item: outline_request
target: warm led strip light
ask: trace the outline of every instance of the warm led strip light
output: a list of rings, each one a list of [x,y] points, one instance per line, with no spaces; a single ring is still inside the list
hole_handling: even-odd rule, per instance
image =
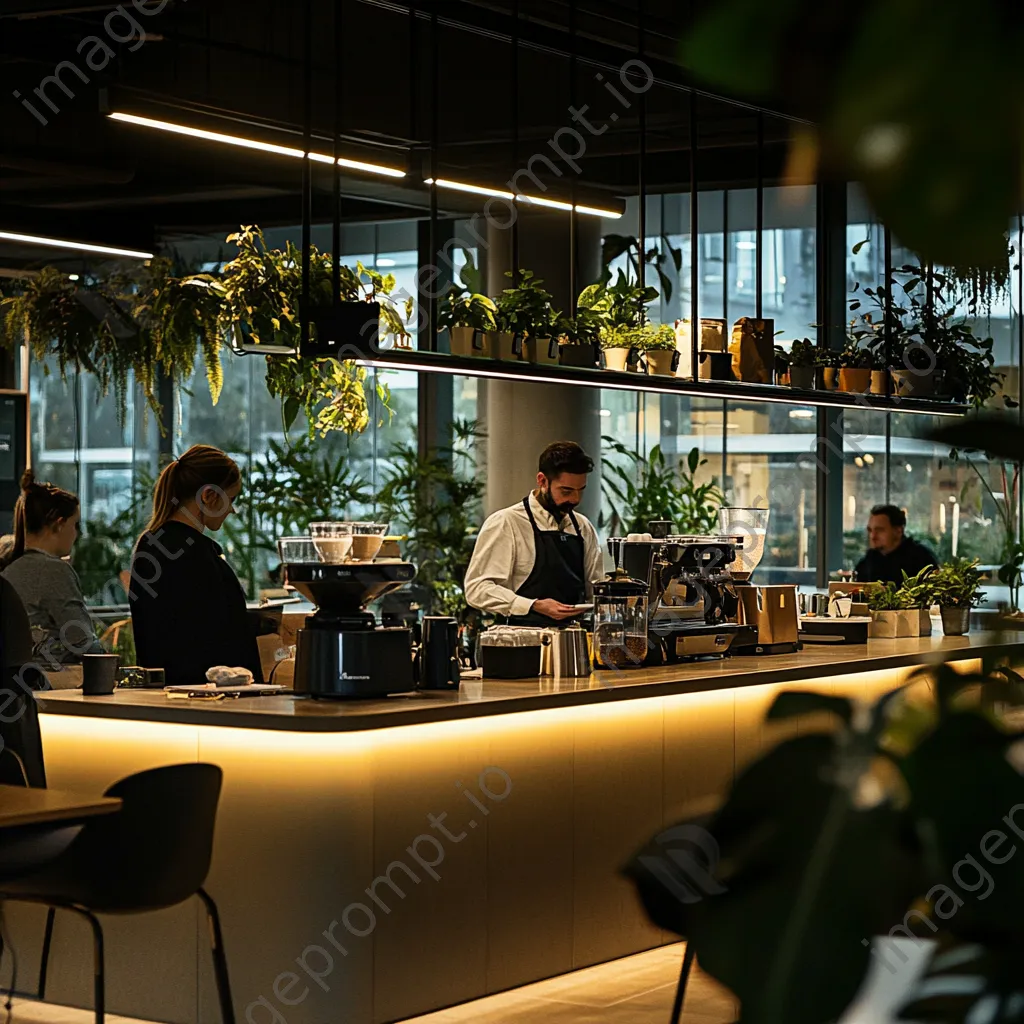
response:
[[[233,146],[294,158],[303,159],[306,155],[304,150],[251,139],[121,112],[113,112],[108,115],[110,119],[120,122]],[[406,172],[400,169],[341,157],[337,159],[337,165],[350,169],[395,178],[405,178]],[[311,161],[334,165],[334,157],[311,151],[308,155]]]
[[[105,255],[120,256],[145,260],[155,258],[153,253],[115,247],[23,234],[4,231],[0,231],[0,239],[30,245],[35,245],[53,248],[96,253]]]
[[[794,399],[783,394],[777,396],[760,394],[749,396],[718,390],[708,386],[706,381],[686,381],[697,386],[692,390],[646,383],[650,378],[645,375],[637,375],[646,382],[639,384],[597,379],[586,380],[525,373],[442,365],[440,361],[428,363],[416,362],[414,358],[391,358],[384,355],[373,358],[358,358],[353,361],[358,365],[372,369],[445,374],[449,375],[550,384],[559,384],[602,389],[675,395],[683,397],[721,399],[743,402],[767,402],[794,406]],[[825,402],[801,397],[798,404],[816,407],[900,412],[900,406],[879,406],[859,403],[855,400]],[[929,409],[926,414],[944,416],[962,416],[962,412],[955,410]],[[902,411],[915,413],[913,408]],[[783,392],[789,389],[779,388]]]
[[[424,183],[442,188],[527,204],[541,206],[568,212],[572,212],[574,208],[571,203],[523,194],[514,194],[509,191],[474,185],[447,179],[439,179],[427,178]],[[575,211],[579,214],[615,219],[619,219],[623,216],[622,212],[576,204]]]

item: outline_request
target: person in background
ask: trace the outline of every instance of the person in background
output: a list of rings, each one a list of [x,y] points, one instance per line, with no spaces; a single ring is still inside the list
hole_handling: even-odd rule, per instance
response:
[[[20,494],[14,510],[14,542],[3,568],[3,577],[15,589],[28,615],[37,659],[53,667],[78,663],[84,654],[104,653],[84,602],[78,577],[67,559],[78,536],[80,516],[79,500],[75,494],[48,483],[37,482],[29,469],[22,477]]]
[[[168,465],[159,476],[154,493],[152,518],[133,551],[129,594],[135,644],[140,666],[165,669],[167,685],[205,685],[207,669],[220,665],[249,669],[258,684],[263,681],[257,642],[257,623],[248,617],[244,591],[218,545],[207,533],[218,532],[234,508],[242,483],[239,467],[227,454],[211,446],[195,445]]]
[[[595,464],[576,442],[561,441],[550,445],[540,454],[536,488],[519,503],[490,515],[481,529],[465,580],[465,592],[468,606],[505,618],[509,624],[545,627],[567,622],[581,613],[574,605],[582,603],[592,590],[592,582],[603,577],[603,555],[594,526],[583,516],[575,513]]]
[[[876,505],[871,510],[867,528],[869,547],[867,554],[856,566],[855,579],[859,582],[887,582],[902,583],[904,571],[908,576],[914,576],[927,566],[939,564],[935,554],[927,547],[906,534],[907,517],[903,510],[893,505]]]

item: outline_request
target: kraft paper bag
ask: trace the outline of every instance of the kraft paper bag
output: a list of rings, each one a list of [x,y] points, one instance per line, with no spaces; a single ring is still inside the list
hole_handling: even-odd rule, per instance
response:
[[[771,384],[774,378],[774,320],[743,317],[736,321],[732,329],[729,351],[732,356],[733,374],[738,381]]]

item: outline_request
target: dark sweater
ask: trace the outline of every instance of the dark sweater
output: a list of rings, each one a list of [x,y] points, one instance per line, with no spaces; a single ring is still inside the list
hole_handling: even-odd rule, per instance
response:
[[[167,685],[196,685],[204,683],[206,670],[216,665],[248,668],[258,683],[263,681],[256,639],[256,622],[247,615],[245,596],[236,575],[224,559],[219,544],[186,524],[170,521],[154,534],[142,534],[133,555],[130,601],[135,643],[140,666],[165,669]]]
[[[857,565],[855,571],[855,579],[860,582],[887,582],[902,583],[904,571],[911,578],[927,566],[939,564],[936,556],[929,548],[906,535],[899,547],[887,555],[876,549],[871,549]]]

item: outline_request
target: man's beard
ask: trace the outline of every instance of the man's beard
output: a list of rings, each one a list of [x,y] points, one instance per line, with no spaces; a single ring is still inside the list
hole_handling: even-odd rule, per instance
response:
[[[553,499],[549,490],[540,490],[538,497],[540,503],[549,513],[558,518],[562,518],[574,510],[577,506],[574,502],[565,502],[561,504],[556,504]]]

